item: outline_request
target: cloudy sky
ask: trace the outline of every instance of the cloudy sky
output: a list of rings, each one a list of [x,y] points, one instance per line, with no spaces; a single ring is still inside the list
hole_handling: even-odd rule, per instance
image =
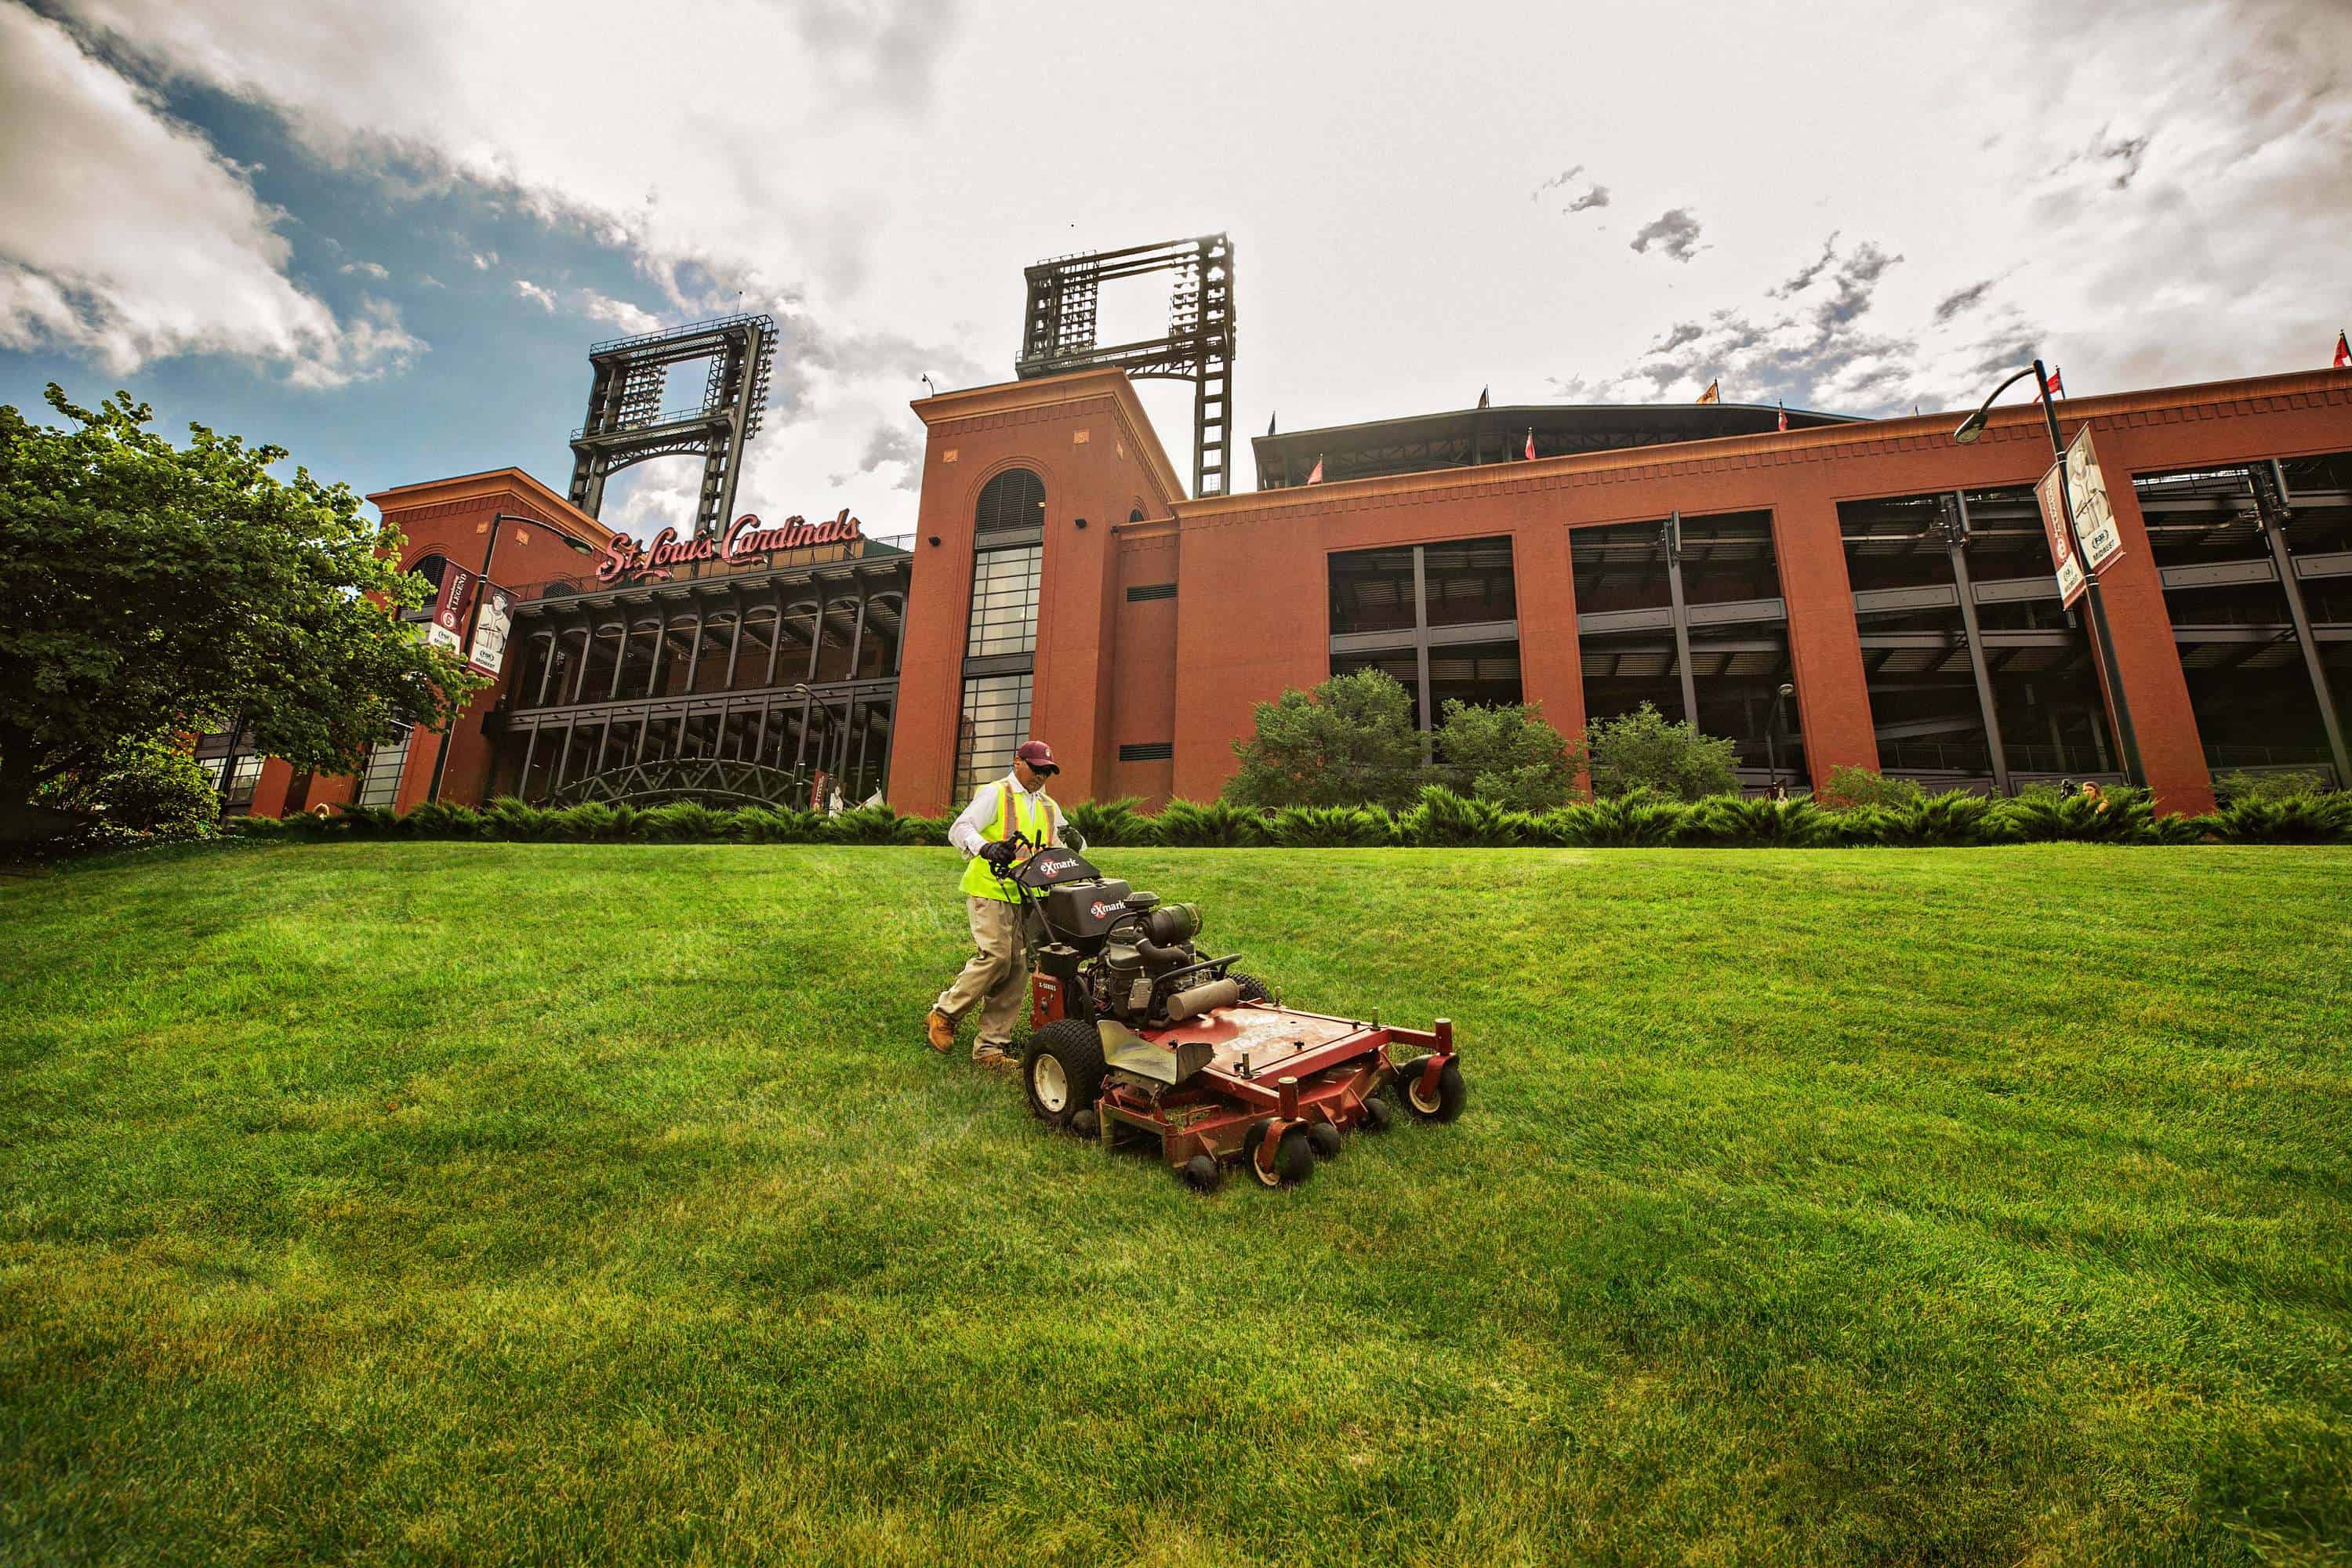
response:
[[[244,0],[0,0],[0,401],[33,408],[49,379],[87,401],[127,386],[175,429],[190,418],[289,446],[317,472],[368,489],[515,463],[562,489],[593,341],[737,309],[769,310],[784,323],[773,400],[740,493],[746,510],[819,515],[850,505],[878,532],[912,526],[920,374],[949,388],[1009,378],[1027,263],[1053,255],[1226,229],[1237,247],[1238,435],[1468,405],[1489,384],[1496,402],[1687,400],[1719,375],[1727,399],[1875,414],[1961,405],[2033,348],[2059,364],[2074,394],[2321,366],[2352,309],[2352,6],[2344,0],[2145,0],[2127,5],[1977,0],[1964,5],[1221,4],[1096,7],[911,0],[521,5],[461,0],[257,5]],[[609,496],[605,520],[643,532],[690,513],[691,460],[635,469]],[[1146,384],[1170,448],[1188,468],[1188,390]],[[1150,292],[1104,300],[1105,327],[1165,321]]]

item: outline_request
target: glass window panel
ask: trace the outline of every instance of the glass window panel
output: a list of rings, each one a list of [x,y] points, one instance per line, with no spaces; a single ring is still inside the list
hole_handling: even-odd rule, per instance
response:
[[[964,682],[958,740],[956,794],[965,800],[981,785],[1009,772],[1014,750],[1028,738],[1032,697],[1031,674],[968,677]]]
[[[372,749],[360,776],[354,800],[356,805],[390,808],[394,803],[399,782],[405,761],[411,731],[404,731],[396,741]]]
[[[975,557],[972,603],[966,651],[967,658],[1034,652],[1043,546],[1031,545],[1011,549],[983,552]]]
[[[259,753],[243,752],[236,755],[201,759],[198,764],[219,796],[225,811],[238,810],[249,806],[264,758]]]

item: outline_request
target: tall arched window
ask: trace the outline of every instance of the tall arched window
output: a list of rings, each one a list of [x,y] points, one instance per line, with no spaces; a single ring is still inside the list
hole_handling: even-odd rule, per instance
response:
[[[984,485],[976,508],[976,532],[986,534],[1011,529],[1042,528],[1046,496],[1041,477],[1028,468],[1012,468],[994,476]]]
[[[974,564],[958,740],[956,789],[967,794],[1009,768],[1013,752],[1029,734],[1045,500],[1043,479],[1032,469],[1013,468],[990,479],[976,504]]]

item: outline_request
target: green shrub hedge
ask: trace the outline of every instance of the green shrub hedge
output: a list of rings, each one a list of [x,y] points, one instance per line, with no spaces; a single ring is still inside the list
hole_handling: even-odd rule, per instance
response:
[[[1720,795],[1688,804],[1639,794],[1527,813],[1432,785],[1401,811],[1370,806],[1301,806],[1263,811],[1220,802],[1177,801],[1147,816],[1131,798],[1068,807],[1071,819],[1090,845],[1240,847],[1951,847],[2060,841],[2128,844],[2352,844],[2352,794],[2243,798],[2204,816],[2157,816],[2145,792],[2117,788],[2104,802],[2043,792],[1999,801],[1958,791],[1887,804],[1830,809],[1809,800],[1777,802]],[[506,798],[480,809],[429,804],[402,815],[359,807],[328,819],[310,816],[232,822],[230,831],[246,837],[474,839],[561,842],[729,842],[780,844],[933,845],[944,843],[950,818],[899,816],[884,807],[863,807],[831,817],[793,809],[715,810],[691,802],[645,809],[593,803],[554,810]]]

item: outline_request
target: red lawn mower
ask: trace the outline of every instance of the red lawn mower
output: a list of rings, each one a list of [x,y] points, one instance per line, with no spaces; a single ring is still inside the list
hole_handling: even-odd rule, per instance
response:
[[[1032,969],[1032,1037],[1021,1061],[1029,1108],[1046,1125],[1100,1140],[1107,1150],[1139,1137],[1155,1141],[1169,1167],[1197,1190],[1214,1190],[1227,1163],[1239,1163],[1265,1186],[1294,1186],[1339,1151],[1344,1131],[1382,1131],[1395,1118],[1385,1090],[1415,1120],[1444,1124],[1459,1117],[1467,1098],[1449,1019],[1425,1032],[1285,1008],[1258,979],[1233,969],[1241,955],[1206,957],[1193,943],[1202,927],[1198,910],[1104,877],[1073,848],[1035,847],[1019,839],[999,875],[1019,904]]]

